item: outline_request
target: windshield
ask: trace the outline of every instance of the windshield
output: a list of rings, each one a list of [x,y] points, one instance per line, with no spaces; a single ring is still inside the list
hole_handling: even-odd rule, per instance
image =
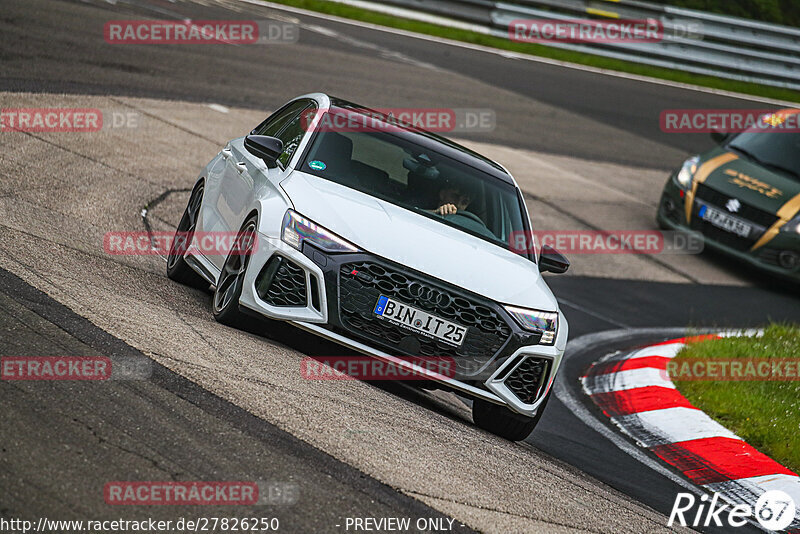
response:
[[[800,133],[783,131],[749,132],[738,134],[728,143],[728,147],[738,150],[751,159],[769,169],[788,176],[800,181]]]
[[[520,199],[514,186],[462,162],[417,144],[395,132],[363,128],[353,131],[318,130],[299,167],[302,171],[340,184],[386,201],[513,251],[510,245],[514,236],[525,235],[527,222]]]

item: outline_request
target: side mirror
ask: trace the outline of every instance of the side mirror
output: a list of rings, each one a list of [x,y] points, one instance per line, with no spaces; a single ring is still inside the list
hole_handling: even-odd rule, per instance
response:
[[[570,265],[569,260],[555,249],[548,245],[543,245],[539,260],[539,272],[550,272],[558,274],[566,272]]]
[[[267,167],[275,167],[278,158],[283,151],[283,142],[275,137],[256,135],[248,135],[245,139],[244,146],[250,153],[257,157],[262,159],[266,163]]]
[[[730,133],[726,132],[716,131],[711,131],[710,136],[714,142],[721,145],[730,137]]]

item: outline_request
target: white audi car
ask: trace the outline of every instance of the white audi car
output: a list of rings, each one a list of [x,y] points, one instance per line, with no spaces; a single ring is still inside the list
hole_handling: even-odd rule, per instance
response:
[[[238,245],[226,254],[212,254],[190,239],[170,251],[167,270],[169,278],[192,286],[214,286],[213,313],[218,321],[236,327],[245,312],[283,321],[424,378],[423,386],[446,389],[473,398],[473,419],[479,427],[512,440],[522,440],[533,430],[545,407],[567,343],[568,325],[540,271],[565,272],[570,263],[552,248],[516,247],[517,237],[533,235],[524,199],[512,176],[502,166],[447,139],[401,123],[390,116],[323,94],[309,94],[292,100],[261,123],[248,136],[230,141],[200,174],[177,230],[183,236],[204,232],[238,232]],[[426,357],[453,362],[452,372],[443,372],[424,363]]]

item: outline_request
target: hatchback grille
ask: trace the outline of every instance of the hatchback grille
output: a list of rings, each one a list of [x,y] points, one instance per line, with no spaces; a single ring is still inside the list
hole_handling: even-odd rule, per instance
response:
[[[504,345],[511,335],[511,329],[495,310],[474,297],[440,282],[407,272],[387,263],[372,261],[361,261],[342,265],[339,272],[339,308],[342,326],[354,334],[360,336],[396,355],[452,357],[456,363],[456,374],[463,376],[472,376],[481,371]],[[373,313],[377,301],[381,294],[447,319],[468,328],[462,346],[457,347],[429,338],[380,319]],[[427,300],[420,292],[421,287],[436,289],[441,297]]]
[[[740,201],[740,205],[739,209],[735,214],[736,216],[764,227],[770,227],[777,219],[777,215],[762,210]],[[702,183],[697,185],[696,198],[713,205],[725,209],[726,204],[734,197],[724,194]]]
[[[710,223],[699,218],[695,217],[690,225],[692,229],[699,231],[707,238],[713,241],[739,251],[744,251],[749,250],[752,246],[756,242],[757,238],[744,238],[715,226]]]
[[[753,231],[749,237],[743,237],[719,228],[702,219],[698,216],[699,202],[694,205],[694,216],[690,225],[691,228],[700,232],[706,237],[713,241],[738,251],[747,251],[756,243],[759,237],[759,231]],[[764,211],[739,201],[739,210],[733,215],[737,217],[762,227],[769,227],[777,220],[777,216]],[[703,184],[698,184],[696,198],[705,203],[724,211],[727,203],[733,198],[715,190]]]

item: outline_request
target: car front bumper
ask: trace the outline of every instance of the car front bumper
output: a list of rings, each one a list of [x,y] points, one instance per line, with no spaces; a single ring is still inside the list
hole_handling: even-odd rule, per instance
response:
[[[302,253],[275,238],[259,234],[258,245],[250,260],[240,301],[242,307],[268,318],[287,321],[300,328],[364,354],[393,364],[453,390],[508,407],[518,413],[533,417],[549,392],[561,363],[568,334],[568,323],[559,311],[559,327],[554,345],[538,345],[539,335],[525,331],[496,303],[371,254],[327,254],[306,243]],[[457,351],[394,326],[372,321],[371,313],[380,292],[396,296],[410,281],[419,281],[447,292],[460,307],[430,311],[469,327],[464,343]],[[451,355],[457,369],[453,376],[445,376],[414,363],[409,358],[423,356],[438,357]],[[412,305],[420,305],[404,295],[397,298]],[[446,313],[457,313],[458,317],[447,317]]]
[[[800,235],[793,235],[786,232],[779,232],[774,238],[764,245],[753,250],[749,248],[744,249],[732,247],[712,237],[701,232],[687,224],[685,213],[685,198],[681,196],[681,191],[675,182],[674,175],[668,181],[664,189],[660,200],[656,218],[659,225],[669,230],[690,232],[703,238],[704,244],[714,250],[721,252],[762,271],[784,279],[800,282]],[[696,220],[699,201],[695,200],[692,209],[692,219]],[[781,260],[788,256],[795,258],[795,265],[791,265]],[[756,225],[760,230],[767,230]],[[725,210],[721,205],[716,207]]]

